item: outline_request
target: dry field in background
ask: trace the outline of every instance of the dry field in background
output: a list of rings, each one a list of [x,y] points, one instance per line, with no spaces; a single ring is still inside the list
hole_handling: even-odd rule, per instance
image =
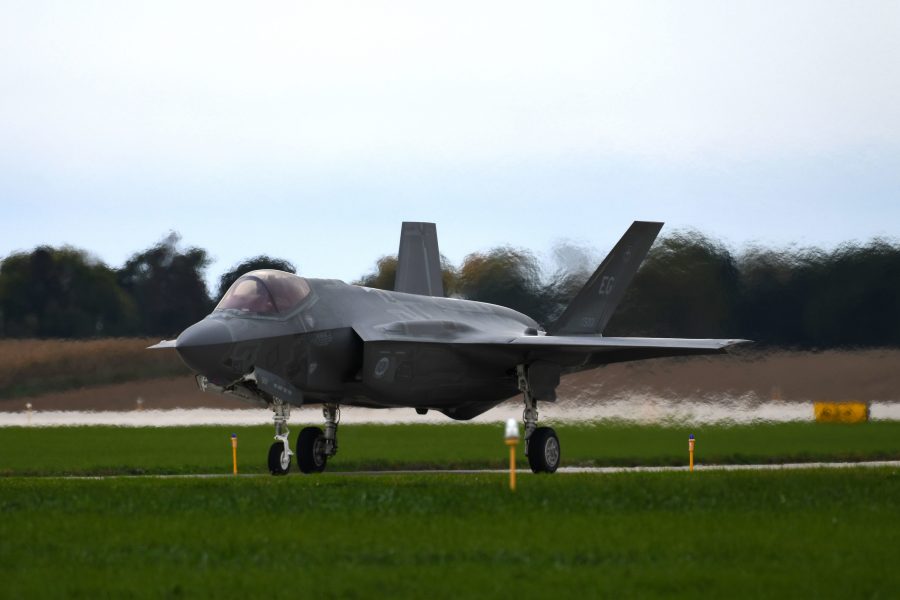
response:
[[[658,359],[613,365],[565,377],[559,389],[559,401],[585,404],[642,394],[668,399],[706,400],[727,397],[761,401],[782,400],[787,402],[817,400],[900,401],[900,349],[840,350],[817,352],[781,351],[758,351],[749,347],[721,356]],[[247,408],[241,401],[198,391],[191,375],[172,350],[146,351],[156,339],[106,339],[85,341],[35,340],[0,340],[0,411],[21,411],[27,401],[37,410],[133,410],[139,397],[145,409],[205,407],[224,408]]]
[[[51,392],[91,386],[178,375],[188,375],[189,371],[173,351],[150,351],[145,349],[159,340],[142,338],[109,338],[93,340],[22,340],[0,339],[0,401],[17,397],[33,396]]]
[[[571,399],[578,402],[621,397],[638,392],[669,399],[713,399],[725,396],[745,397],[749,400],[797,402],[815,400],[900,401],[900,349],[832,350],[818,352],[781,350],[763,351],[747,346],[735,349],[731,354],[723,355],[657,359],[613,365],[565,377],[558,391],[561,400]]]

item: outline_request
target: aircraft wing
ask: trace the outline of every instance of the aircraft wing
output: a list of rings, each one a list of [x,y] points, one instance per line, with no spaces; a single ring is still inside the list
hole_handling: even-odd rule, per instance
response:
[[[702,350],[716,351],[725,349],[730,346],[746,342],[750,340],[733,339],[657,338],[585,336],[563,336],[547,335],[545,336],[527,336],[517,337],[508,342],[509,344],[539,348],[551,347],[558,349],[570,349],[574,351],[598,351],[642,348],[641,349]]]
[[[154,345],[148,347],[147,349],[175,348],[175,344],[176,340],[161,340],[160,342]]]
[[[595,365],[663,357],[715,354],[725,353],[728,347],[749,341],[737,339],[642,338],[636,337],[571,336],[521,336],[506,341],[498,340],[485,344],[484,340],[472,340],[473,349],[489,347],[504,354],[514,353],[528,361],[545,360],[573,366],[585,361]],[[466,343],[456,339],[453,343],[459,351],[466,353]]]
[[[736,339],[641,338],[635,337],[568,336],[526,336],[516,337],[509,340],[497,340],[486,344],[494,349],[509,352],[523,353],[530,360],[540,359],[563,363],[568,363],[579,356],[591,355],[591,363],[604,364],[651,358],[725,353],[727,348],[748,341]],[[486,342],[476,339],[471,342],[483,348]],[[455,340],[458,349],[465,352],[460,340]]]
[[[489,354],[502,355],[515,360],[560,358],[562,363],[578,359],[574,355],[593,355],[599,363],[618,362],[658,357],[724,353],[728,347],[749,341],[740,339],[716,339],[609,337],[594,335],[506,335],[479,331],[463,323],[444,321],[420,321],[416,322],[398,322],[373,328],[355,328],[365,343],[403,343],[448,345],[463,354],[483,356],[486,349]]]

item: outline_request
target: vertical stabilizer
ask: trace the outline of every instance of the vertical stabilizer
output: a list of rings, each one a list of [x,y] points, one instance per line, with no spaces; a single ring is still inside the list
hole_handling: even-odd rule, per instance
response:
[[[444,296],[440,259],[435,223],[403,222],[402,226],[395,283],[395,291],[428,296]]]
[[[561,315],[548,331],[551,335],[594,335],[602,333],[663,225],[663,223],[635,221]]]

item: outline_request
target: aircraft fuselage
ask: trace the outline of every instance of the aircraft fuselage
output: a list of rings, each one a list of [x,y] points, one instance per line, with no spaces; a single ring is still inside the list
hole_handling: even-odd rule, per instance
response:
[[[465,404],[482,411],[518,393],[513,360],[493,352],[481,356],[471,338],[481,335],[491,339],[537,334],[538,325],[532,318],[504,307],[468,300],[422,296],[350,285],[337,280],[307,279],[311,292],[295,310],[284,316],[245,315],[238,311],[218,310],[180,334],[175,346],[185,362],[216,385],[226,386],[258,367],[283,378],[302,392],[302,403],[333,402],[349,405],[381,407],[399,406],[438,409],[456,407],[458,418],[466,418]],[[365,342],[370,334],[391,334],[397,339]],[[464,335],[468,343],[464,350],[454,346],[453,339]]]

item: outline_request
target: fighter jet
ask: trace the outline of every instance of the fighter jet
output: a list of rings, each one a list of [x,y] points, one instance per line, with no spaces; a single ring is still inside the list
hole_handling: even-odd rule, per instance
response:
[[[268,453],[268,468],[273,475],[287,474],[295,455],[301,473],[321,472],[338,450],[337,432],[341,406],[378,408],[408,407],[422,414],[434,409],[455,420],[470,420],[520,392],[524,402],[525,451],[532,472],[555,473],[561,461],[560,442],[553,428],[538,425],[538,402],[554,402],[561,376],[611,363],[669,356],[715,354],[745,340],[609,337],[601,335],[660,230],[663,223],[635,221],[557,320],[545,329],[531,317],[506,307],[444,296],[435,224],[405,221],[402,226],[394,291],[367,288],[332,279],[311,279],[276,270],[250,271],[236,280],[209,316],[185,330],[174,340],[165,340],[150,348],[173,348],[195,373],[200,390],[232,395],[273,410],[276,437]],[[322,405],[325,426],[302,428],[292,450],[287,423],[291,407]]]

